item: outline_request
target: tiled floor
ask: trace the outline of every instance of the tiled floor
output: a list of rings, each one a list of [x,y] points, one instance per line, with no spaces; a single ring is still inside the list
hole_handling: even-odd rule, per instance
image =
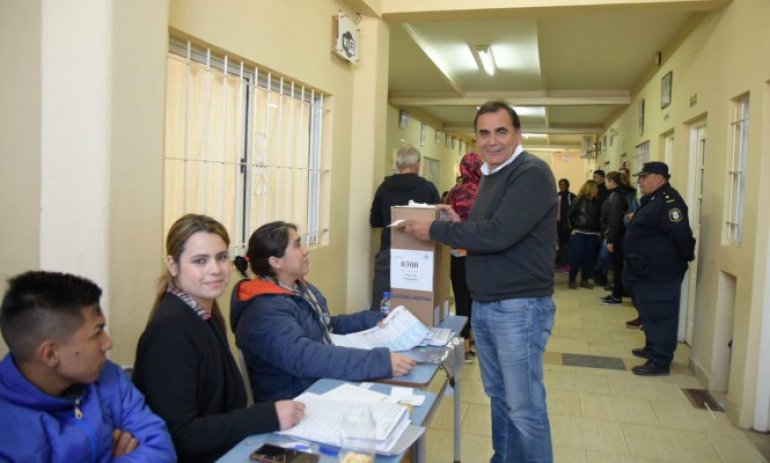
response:
[[[749,436],[731,424],[724,413],[696,409],[682,392],[682,388],[703,388],[688,368],[689,348],[681,343],[676,354],[671,376],[654,378],[636,377],[628,368],[644,361],[631,355],[630,349],[644,345],[643,332],[626,329],[624,322],[635,317],[634,308],[627,302],[621,306],[601,306],[598,299],[607,293],[600,288],[568,290],[564,274],[557,274],[557,317],[545,358],[545,377],[555,459],[557,463],[583,462],[632,463],[671,462],[717,463],[756,463],[768,461],[752,442],[765,449],[770,436],[756,434]],[[476,361],[462,370],[462,463],[488,462],[492,454],[489,402],[483,391],[478,365]],[[453,416],[452,400],[444,400],[428,431],[427,461],[431,463],[453,462],[452,420]]]

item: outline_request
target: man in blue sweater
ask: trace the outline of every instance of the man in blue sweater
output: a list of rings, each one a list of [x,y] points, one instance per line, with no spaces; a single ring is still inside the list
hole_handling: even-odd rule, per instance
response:
[[[473,303],[471,324],[474,334],[485,392],[491,399],[493,454],[492,463],[517,462],[548,463],[553,461],[550,431],[543,381],[543,354],[552,329],[555,314],[553,265],[556,247],[557,203],[554,198],[556,184],[550,168],[545,162],[523,150],[520,144],[522,136],[520,120],[514,110],[503,101],[487,102],[479,108],[474,125],[479,150],[485,161],[478,196],[465,223],[451,209],[440,206],[451,216],[449,221],[409,221],[403,224],[405,231],[422,240],[433,239],[457,248],[467,249],[466,276]]]
[[[105,354],[112,346],[99,305],[101,289],[91,281],[69,274],[34,271],[25,273],[11,279],[0,309],[0,329],[10,352],[0,363],[0,461],[49,462],[149,462],[176,461],[176,455],[165,423],[147,407],[143,396],[131,383],[120,367],[107,360]]]

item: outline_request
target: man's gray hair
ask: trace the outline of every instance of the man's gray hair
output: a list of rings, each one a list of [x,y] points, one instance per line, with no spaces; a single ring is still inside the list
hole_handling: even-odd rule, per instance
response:
[[[411,145],[407,144],[400,148],[397,154],[396,159],[396,168],[401,169],[408,168],[413,166],[420,162],[421,156],[421,152]]]

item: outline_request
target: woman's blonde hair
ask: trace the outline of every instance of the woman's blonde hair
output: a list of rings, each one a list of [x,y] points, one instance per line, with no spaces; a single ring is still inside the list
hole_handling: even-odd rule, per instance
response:
[[[180,218],[170,227],[166,239],[166,255],[171,257],[178,265],[180,256],[184,252],[185,246],[190,237],[199,232],[211,233],[219,236],[229,247],[230,240],[226,229],[222,224],[212,218],[205,215],[193,214],[186,214]],[[151,321],[170,284],[174,284],[174,278],[166,269],[166,274],[160,277],[155,302],[149,317]],[[211,317],[225,330],[224,320],[216,300],[214,300]]]
[[[577,195],[577,198],[589,199],[593,199],[597,197],[598,191],[598,186],[596,182],[592,180],[587,180],[581,187]]]

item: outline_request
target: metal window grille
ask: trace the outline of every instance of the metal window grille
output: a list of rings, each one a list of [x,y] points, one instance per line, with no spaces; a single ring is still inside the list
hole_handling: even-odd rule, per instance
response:
[[[164,199],[164,225],[166,230],[179,216],[189,212],[211,215],[227,227],[236,252],[243,248],[253,230],[270,221],[281,220],[297,224],[309,246],[324,243],[328,234],[328,197],[330,170],[322,148],[323,121],[330,112],[324,109],[324,93],[246,62],[172,38],[168,57]]]
[[[745,170],[747,154],[749,119],[749,96],[747,95],[733,101],[732,121],[730,122],[731,130],[731,141],[730,160],[727,173],[728,177],[728,196],[725,224],[727,240],[734,245],[740,243],[742,238],[742,228],[745,188]]]
[[[440,163],[438,160],[430,158],[423,156],[421,164],[422,164],[422,171],[423,177],[430,181],[438,188],[439,180],[439,173]]]
[[[644,163],[649,161],[649,141],[648,141],[636,146],[635,153],[635,164],[636,168],[635,171],[637,172],[642,170]]]

